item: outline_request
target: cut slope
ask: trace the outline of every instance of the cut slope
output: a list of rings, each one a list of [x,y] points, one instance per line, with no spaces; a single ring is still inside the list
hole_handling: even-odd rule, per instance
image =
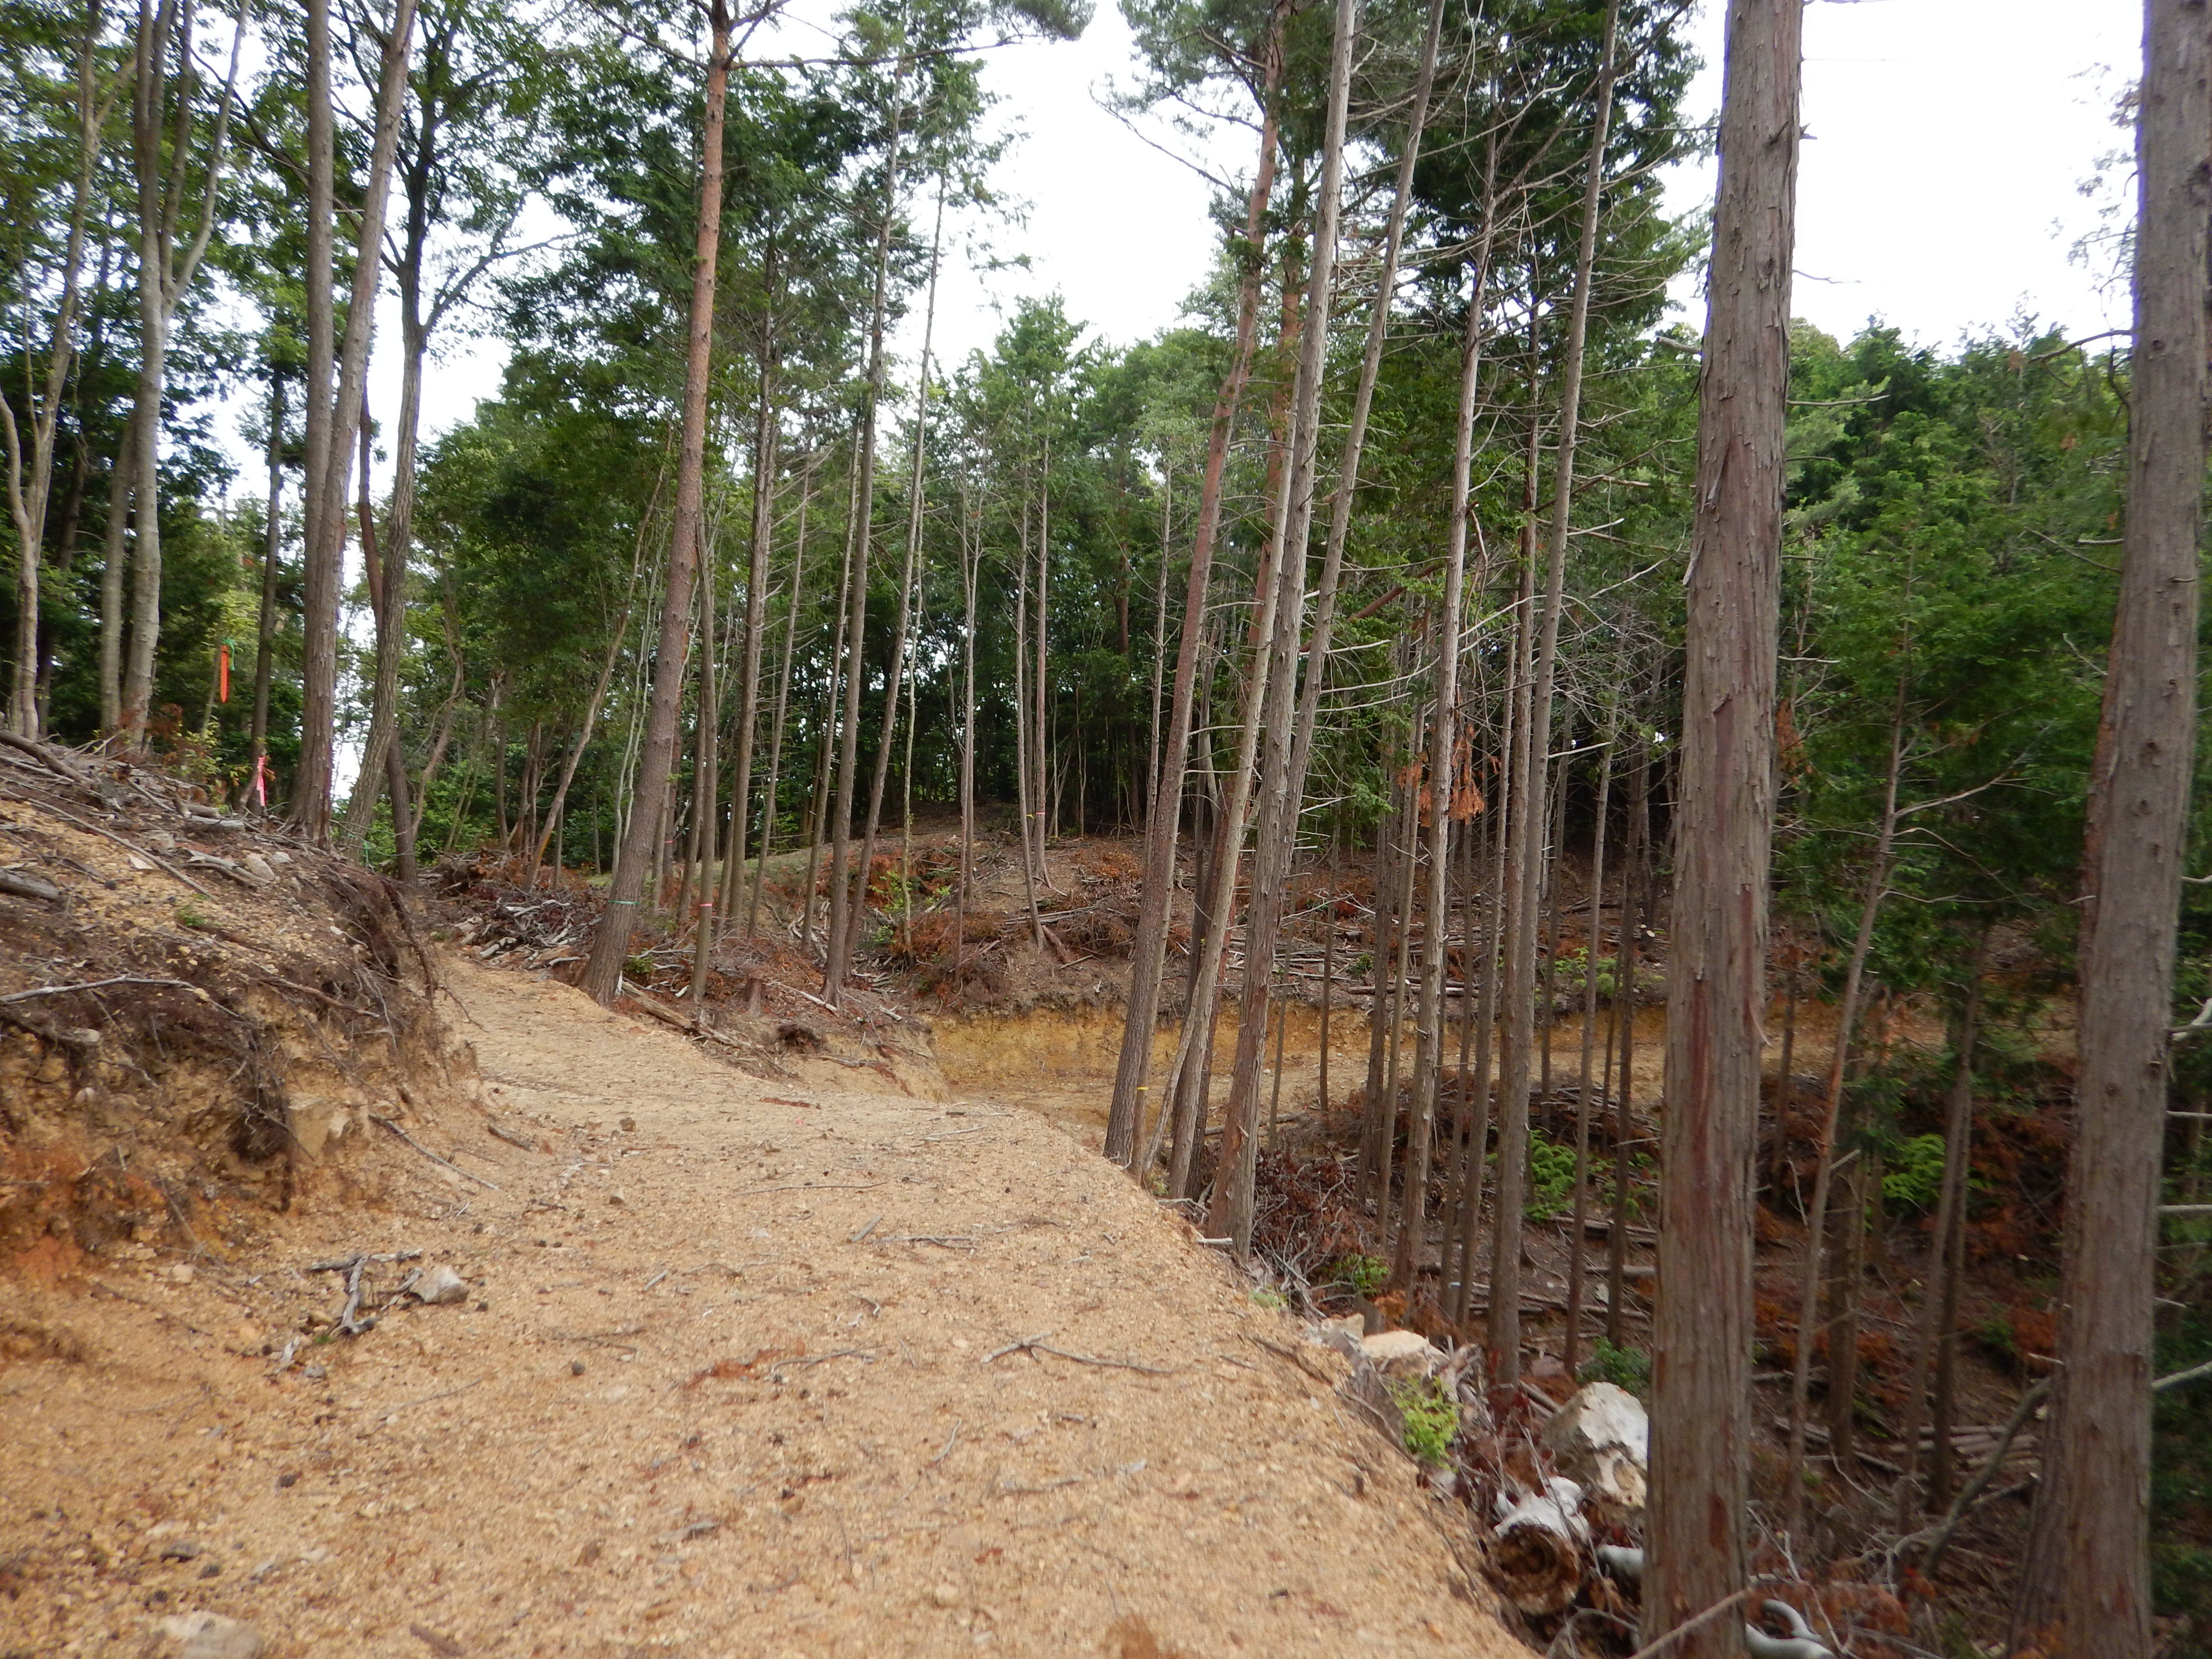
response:
[[[424,1158],[382,1213],[325,1212],[287,1221],[275,1270],[116,1285],[164,1315],[56,1290],[8,1291],[70,1346],[0,1370],[13,1447],[0,1468],[0,1553],[15,1597],[0,1603],[0,1650],[134,1651],[154,1616],[204,1607],[252,1622],[275,1654],[823,1655],[1103,1653],[1443,1655],[1516,1652],[1446,1536],[1455,1516],[1416,1490],[1407,1465],[1291,1357],[1292,1328],[1247,1299],[1223,1262],[1108,1166],[1030,1113],[848,1091],[865,1074],[817,1062],[766,1084],[558,985],[453,964],[457,1028],[477,1049],[494,1125],[541,1148],[525,1152],[468,1119],[424,1143],[498,1189],[464,1184]],[[332,1276],[295,1271],[321,1259],[418,1248],[471,1280],[468,1304],[388,1313],[368,1335],[317,1346],[277,1380],[239,1321],[279,1327],[338,1300]]]

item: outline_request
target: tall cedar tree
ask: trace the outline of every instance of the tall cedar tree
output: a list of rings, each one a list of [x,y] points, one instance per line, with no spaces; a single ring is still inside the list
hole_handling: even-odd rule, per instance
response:
[[[2205,485],[2207,213],[2212,204],[2212,100],[2205,0],[2147,0],[2137,147],[2138,219],[2135,251],[2130,480],[2121,579],[2091,791],[2084,878],[2076,1131],[2070,1158],[2059,1306],[2059,1361],[2012,1646],[2057,1659],[2146,1659],[2153,1649],[2148,1570],[2152,1342],[2156,1237],[2176,939],[2194,752],[2202,500]]]
[[[1748,1372],[1753,1330],[1753,1167],[1757,1124],[1774,783],[1774,719],[1803,0],[1733,0],[1728,22],[1717,196],[1699,399],[1694,534],[1688,585],[1659,1212],[1659,1285],[1655,1318],[1651,1486],[1641,1636],[1647,1641],[1679,1631],[1677,1659],[1722,1659],[1742,1650],[1741,1621],[1725,1615],[1684,1628],[1745,1586],[1744,1522],[1752,1443]]]

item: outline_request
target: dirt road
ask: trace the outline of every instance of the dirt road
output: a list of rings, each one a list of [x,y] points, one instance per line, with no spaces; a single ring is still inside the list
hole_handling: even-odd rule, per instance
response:
[[[1016,1108],[854,1091],[880,1077],[821,1064],[766,1082],[551,983],[453,964],[450,1011],[479,1055],[488,1113],[420,1126],[416,1139],[464,1175],[391,1143],[382,1203],[311,1205],[248,1259],[185,1262],[131,1245],[51,1280],[0,1279],[0,1655],[174,1652],[159,1620],[203,1609],[249,1622],[274,1655],[757,1656],[1506,1654],[1514,1651],[1445,1538],[1452,1513],[1414,1489],[1409,1465],[1293,1359],[1296,1328],[1250,1298],[1213,1252],[1056,1127]],[[469,1280],[465,1304],[389,1311],[366,1334],[307,1348],[280,1377],[268,1357],[306,1310],[337,1306],[342,1275],[304,1271],[316,1261],[414,1249],[423,1262],[371,1265],[373,1284],[442,1262]]]

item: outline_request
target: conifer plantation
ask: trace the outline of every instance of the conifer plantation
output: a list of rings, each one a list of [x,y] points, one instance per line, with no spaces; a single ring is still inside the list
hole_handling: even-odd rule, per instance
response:
[[[1937,348],[1877,322],[1837,338],[1796,313],[1804,0],[1723,0],[1719,118],[1692,106],[1692,12],[1680,0],[1118,0],[1138,56],[1109,96],[1144,131],[1229,133],[1210,269],[1171,326],[1116,343],[1056,296],[1018,298],[972,350],[957,276],[1024,251],[988,64],[1083,35],[1089,0],[881,0],[800,15],[781,0],[4,1],[0,386],[12,580],[0,597],[0,1389],[175,1370],[298,1428],[252,1487],[338,1480],[345,1515],[432,1516],[342,1484],[474,1374],[420,1369],[397,1389],[375,1452],[312,1449],[408,1332],[539,1318],[514,1362],[607,1417],[674,1412],[628,1491],[689,1460],[704,1495],[529,1546],[574,1582],[500,1577],[339,1635],[292,1566],[258,1573],[183,1486],[124,1528],[38,1495],[67,1451],[19,1449],[33,1520],[0,1520],[0,1650],[687,1652],[1533,1653],[1612,1659],[2146,1659],[2212,1652],[2212,863],[2196,737],[2212,210],[2212,21],[2203,0],[2144,0],[2142,72],[2121,111],[2129,328],[2085,339],[2022,312]],[[453,1419],[450,1471],[604,1460],[491,1380]],[[175,1344],[248,1320],[206,1363],[124,1347],[77,1304]],[[1173,1433],[1036,1466],[1030,1434]],[[802,1468],[798,1438],[866,1400],[878,1418]],[[798,1620],[769,1556],[786,1547],[830,1624]],[[470,1532],[566,1511],[544,1493],[471,1512]],[[835,1321],[752,1256],[844,1285]],[[723,1326],[680,1340],[653,1310],[678,1291]],[[1231,1490],[1290,1468],[1327,1474],[1311,1499]],[[471,407],[443,367],[469,351],[503,366]],[[1667,181],[1704,157],[1717,187],[1686,213]],[[1247,1415],[1207,1414],[1255,1377],[1289,1392]],[[1129,1532],[1020,1553],[1078,1518]],[[1104,1297],[1157,1311],[1090,1332]]]

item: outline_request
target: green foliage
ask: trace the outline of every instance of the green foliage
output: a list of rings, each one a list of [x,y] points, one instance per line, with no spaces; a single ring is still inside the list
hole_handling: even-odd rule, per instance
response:
[[[1289,1300],[1281,1291],[1267,1286],[1261,1286],[1251,1291],[1249,1298],[1255,1305],[1275,1311],[1285,1310],[1289,1305]]]
[[[1572,947],[1562,950],[1553,959],[1554,981],[1561,994],[1579,999],[1589,985],[1593,971],[1587,949],[1581,947]],[[1620,963],[1617,956],[1599,957],[1594,969],[1597,995],[1610,1001],[1618,993]]]
[[[1571,1204],[1576,1159],[1573,1147],[1553,1143],[1542,1134],[1531,1131],[1528,1144],[1528,1175],[1524,1213],[1532,1223],[1548,1220],[1568,1211]]]
[[[1363,1297],[1371,1298],[1383,1289],[1389,1276],[1389,1262],[1379,1256],[1355,1254],[1339,1258],[1325,1270],[1324,1281],[1342,1285]]]
[[[1889,1202],[1922,1209],[1932,1208],[1939,1195],[1947,1146],[1942,1134],[1929,1133],[1910,1138],[1890,1149],[1885,1158],[1882,1182],[1883,1195]]]
[[[1458,1429],[1458,1406],[1440,1378],[1406,1378],[1391,1380],[1389,1392],[1401,1419],[1402,1442],[1407,1451],[1421,1463],[1440,1468],[1449,1462],[1450,1443]]]
[[[1582,1382],[1608,1382],[1641,1398],[1648,1397],[1651,1382],[1652,1362],[1648,1350],[1632,1346],[1616,1346],[1601,1335],[1596,1339],[1590,1358],[1584,1361],[1577,1371],[1577,1380]]]
[[[195,900],[186,899],[178,902],[173,912],[174,919],[179,926],[188,929],[201,930],[209,925],[208,917]]]

